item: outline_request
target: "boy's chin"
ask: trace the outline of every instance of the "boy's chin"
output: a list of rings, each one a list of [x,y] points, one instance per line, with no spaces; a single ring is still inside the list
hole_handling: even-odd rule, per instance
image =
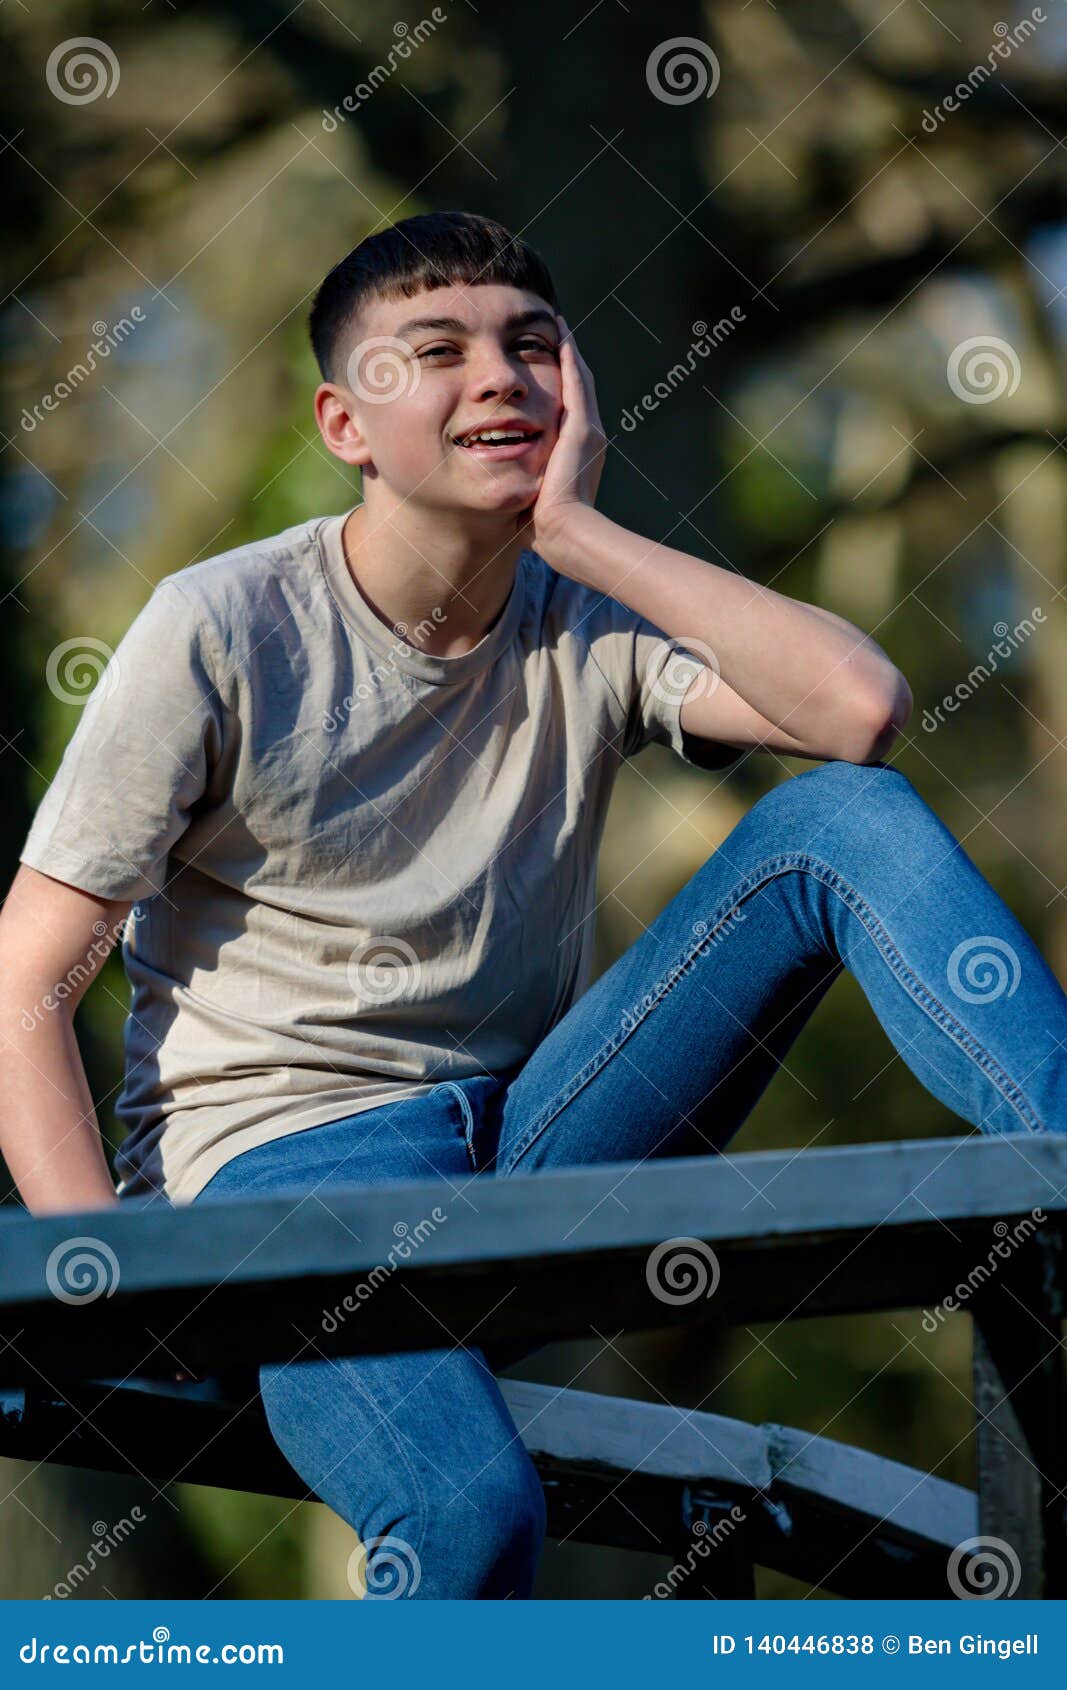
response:
[[[513,520],[532,510],[537,498],[537,486],[533,485],[525,488],[517,487],[508,494],[501,490],[492,497],[457,498],[452,505],[453,509],[488,518],[498,517],[501,521]]]

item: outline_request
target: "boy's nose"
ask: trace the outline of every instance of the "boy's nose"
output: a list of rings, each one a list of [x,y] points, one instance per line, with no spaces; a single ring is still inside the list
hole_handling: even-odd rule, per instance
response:
[[[474,391],[477,397],[484,399],[498,397],[509,398],[513,396],[524,397],[528,390],[528,384],[506,359],[491,360],[477,372],[474,378]]]

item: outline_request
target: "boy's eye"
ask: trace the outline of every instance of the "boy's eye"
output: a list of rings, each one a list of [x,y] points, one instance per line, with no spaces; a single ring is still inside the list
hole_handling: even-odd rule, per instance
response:
[[[515,350],[520,352],[549,353],[555,355],[556,349],[534,337],[524,337],[515,343]],[[436,345],[424,349],[417,354],[418,358],[430,361],[438,361],[442,358],[459,354],[459,349],[450,345]]]

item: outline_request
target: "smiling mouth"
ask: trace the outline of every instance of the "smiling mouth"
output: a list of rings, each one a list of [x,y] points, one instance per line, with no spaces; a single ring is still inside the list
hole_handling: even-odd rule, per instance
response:
[[[461,437],[454,437],[454,443],[478,456],[491,457],[515,457],[542,437],[543,430],[537,429],[488,428],[471,432]]]

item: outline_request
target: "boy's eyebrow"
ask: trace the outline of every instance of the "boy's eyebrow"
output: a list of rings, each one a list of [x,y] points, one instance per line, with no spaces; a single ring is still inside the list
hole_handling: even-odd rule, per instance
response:
[[[422,317],[407,321],[394,331],[397,336],[420,330],[438,330],[464,334],[472,333],[469,326],[456,317]],[[543,322],[557,328],[555,315],[546,308],[532,308],[525,311],[511,314],[504,322],[505,331]]]

